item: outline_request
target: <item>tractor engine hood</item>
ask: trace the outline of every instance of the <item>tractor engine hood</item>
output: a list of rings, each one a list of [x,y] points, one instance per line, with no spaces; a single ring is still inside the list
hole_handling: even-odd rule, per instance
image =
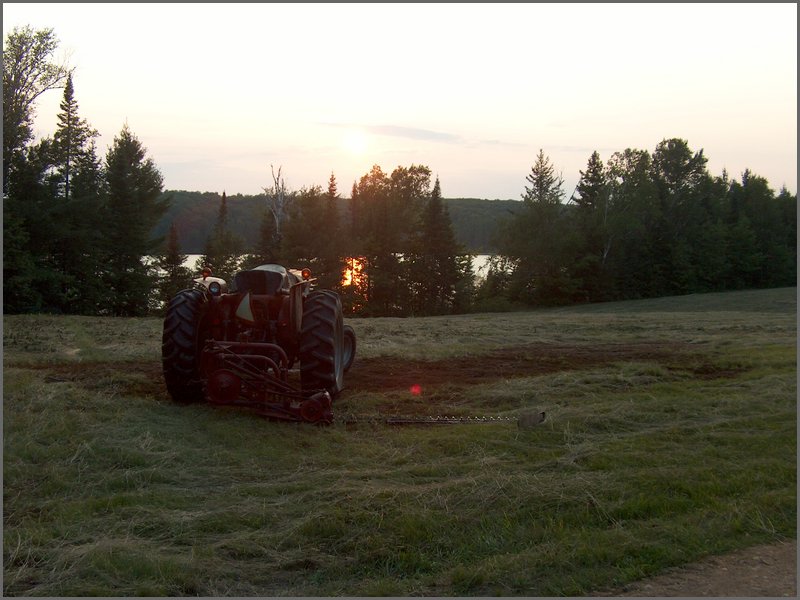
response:
[[[288,295],[292,284],[297,282],[296,277],[292,275],[282,266],[269,264],[257,267],[251,270],[241,271],[234,276],[234,289],[236,293],[243,294],[249,293],[257,295],[266,295],[271,296]]]

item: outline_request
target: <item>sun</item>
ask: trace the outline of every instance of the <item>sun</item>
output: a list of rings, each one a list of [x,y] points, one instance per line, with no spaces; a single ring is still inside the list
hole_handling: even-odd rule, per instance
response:
[[[364,131],[357,129],[351,129],[346,132],[342,139],[342,145],[345,150],[352,154],[360,156],[366,152],[368,145],[368,138]]]

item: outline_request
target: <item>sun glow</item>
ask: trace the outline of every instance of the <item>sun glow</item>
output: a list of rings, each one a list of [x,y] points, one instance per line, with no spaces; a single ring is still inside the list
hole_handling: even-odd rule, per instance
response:
[[[344,272],[343,275],[342,285],[346,286],[355,285],[360,285],[364,281],[363,268],[363,262],[355,257],[349,257],[347,260],[347,267]]]
[[[354,155],[360,156],[364,154],[368,147],[368,138],[365,132],[359,129],[353,129],[346,132],[342,139],[342,147],[350,153]]]

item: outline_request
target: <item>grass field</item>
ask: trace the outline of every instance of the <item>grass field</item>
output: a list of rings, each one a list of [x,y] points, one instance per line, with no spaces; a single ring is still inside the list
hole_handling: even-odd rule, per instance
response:
[[[510,423],[393,427],[379,423],[337,424],[327,427],[269,422],[247,413],[204,405],[177,406],[168,399],[160,376],[160,320],[41,316],[3,317],[3,494],[4,596],[195,595],[208,596],[540,596],[581,595],[633,581],[712,554],[796,536],[796,334],[796,288],[691,296],[527,312],[413,319],[354,319],[359,354],[333,410],[340,415],[436,414],[517,416],[532,411],[546,411],[546,422],[527,430]]]

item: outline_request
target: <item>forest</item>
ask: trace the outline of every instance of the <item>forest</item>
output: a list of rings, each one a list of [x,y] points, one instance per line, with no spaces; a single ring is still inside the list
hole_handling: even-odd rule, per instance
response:
[[[17,28],[6,37],[3,58],[3,313],[41,312],[125,316],[159,314],[166,299],[191,283],[192,274],[184,266],[186,254],[201,254],[217,275],[228,278],[237,270],[268,262],[312,268],[321,286],[338,291],[349,314],[368,316],[410,316],[504,310],[717,291],[796,286],[796,196],[784,188],[776,192],[764,178],[747,170],[738,176],[708,173],[706,155],[679,138],[663,138],[652,151],[627,147],[602,160],[596,151],[588,159],[573,195],[566,197],[562,177],[542,148],[534,158],[519,200],[444,199],[441,184],[427,165],[398,166],[388,173],[376,164],[343,194],[333,172],[325,188],[316,184],[288,190],[280,166],[270,165],[262,195],[248,196],[164,190],[163,177],[145,146],[125,124],[102,159],[94,141],[99,134],[80,113],[71,69],[52,60],[58,41],[52,29]],[[54,90],[63,90],[56,132],[35,141],[32,126],[37,97]],[[493,254],[486,277],[477,278],[471,267],[470,254]]]
[[[180,190],[166,190],[161,195],[170,202],[167,210],[151,232],[154,237],[166,236],[172,223],[176,223],[178,234],[178,242],[182,252],[189,254],[202,254],[215,223],[221,199],[221,193]],[[519,200],[491,200],[476,198],[442,198],[449,214],[456,240],[468,253],[486,255],[496,253],[493,224],[508,215],[510,210],[519,206]],[[266,192],[257,195],[227,194],[228,220],[230,229],[242,238],[245,247],[250,247],[257,242],[260,215],[269,202]],[[348,198],[339,197],[336,202],[340,220],[346,218],[349,210]]]

